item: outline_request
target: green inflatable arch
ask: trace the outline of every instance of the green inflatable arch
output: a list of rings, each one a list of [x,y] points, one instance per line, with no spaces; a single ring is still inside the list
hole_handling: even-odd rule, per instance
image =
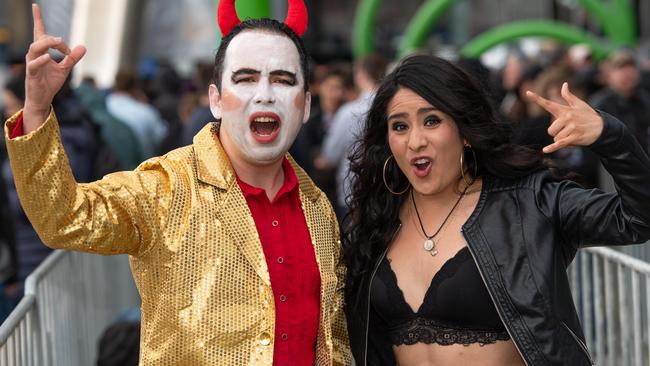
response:
[[[381,0],[360,0],[356,12],[352,36],[352,44],[353,54],[355,58],[358,58],[371,53],[374,51],[374,40],[375,20],[376,14],[382,2]]]
[[[484,52],[488,43],[492,46],[518,38],[528,36],[539,36],[552,38],[567,43],[585,43],[591,46],[595,53],[600,56],[605,54],[609,48],[601,45],[602,41],[579,29],[563,23],[550,21],[521,21],[507,24],[481,35],[467,45],[462,51],[465,55],[470,54],[477,58],[480,54],[475,51],[480,49]],[[583,7],[600,23],[609,41],[619,45],[634,45],[637,41],[634,14],[629,0],[578,0]],[[447,10],[459,0],[428,0],[418,10],[415,16],[408,25],[398,51],[399,55],[403,56],[412,52],[421,46],[427,38],[432,27]],[[374,40],[375,18],[382,0],[360,0],[357,10],[353,33],[353,52],[356,58],[374,51]]]
[[[482,54],[491,48],[502,43],[524,37],[545,37],[554,39],[564,43],[570,44],[583,43],[588,45],[592,50],[596,58],[603,58],[610,52],[610,48],[602,44],[602,41],[594,37],[578,28],[557,22],[540,20],[538,21],[528,21],[514,22],[503,25],[486,32],[475,38],[463,47],[460,52],[462,56],[470,58],[478,58]]]
[[[622,45],[631,46],[635,45],[638,41],[636,33],[636,19],[630,0],[579,0],[580,4],[588,11],[603,28],[604,33],[611,42]]]
[[[415,16],[406,28],[405,34],[398,51],[400,57],[404,56],[412,52],[421,46],[429,36],[431,29],[450,7],[455,4],[458,0],[430,0],[422,5],[417,11]]]

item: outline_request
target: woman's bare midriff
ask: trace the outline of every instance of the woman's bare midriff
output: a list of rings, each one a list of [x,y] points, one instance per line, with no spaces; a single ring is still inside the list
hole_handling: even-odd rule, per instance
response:
[[[479,366],[524,366],[525,364],[511,339],[509,341],[499,341],[495,343],[483,345],[478,344],[463,345],[459,344],[442,346],[437,344],[429,344],[419,343],[412,345],[402,345],[393,347],[398,366],[445,366],[454,365],[471,366],[475,365]]]

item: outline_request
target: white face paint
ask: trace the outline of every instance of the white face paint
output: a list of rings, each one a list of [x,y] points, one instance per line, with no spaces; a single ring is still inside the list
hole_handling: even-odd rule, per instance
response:
[[[222,119],[220,128],[221,140],[231,159],[244,159],[248,164],[263,165],[274,163],[281,159],[291,146],[302,125],[309,116],[310,95],[304,92],[304,83],[298,50],[292,41],[286,36],[260,31],[244,31],[233,38],[227,49],[224,64],[221,93],[219,93],[215,85],[210,85],[210,103],[213,114]]]

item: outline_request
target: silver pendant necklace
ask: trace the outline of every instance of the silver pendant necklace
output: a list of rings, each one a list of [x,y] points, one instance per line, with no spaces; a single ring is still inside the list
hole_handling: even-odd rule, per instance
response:
[[[428,235],[425,230],[413,195],[413,190],[410,191],[411,198],[421,230],[425,237],[423,244],[424,250],[428,252],[433,256],[437,255],[438,253],[436,242],[435,243],[434,238],[438,235],[449,219],[456,208],[459,204],[466,192],[469,186],[467,186],[460,195],[458,199],[449,212],[438,229],[437,229],[433,235]]]

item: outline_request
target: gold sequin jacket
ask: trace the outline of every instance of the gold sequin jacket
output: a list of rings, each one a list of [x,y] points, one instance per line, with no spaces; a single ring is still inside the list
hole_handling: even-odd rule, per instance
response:
[[[142,320],[140,365],[271,365],[273,360],[275,317],[274,302],[267,265],[254,222],[228,159],[215,134],[216,125],[210,123],[194,139],[194,144],[142,163],[135,171],[113,173],[96,182],[79,185],[74,179],[63,148],[54,111],[35,132],[11,140],[7,137],[15,124],[17,115],[9,119],[5,126],[5,137],[20,200],[28,217],[44,243],[51,247],[106,255],[128,253],[133,275],[142,300]],[[298,178],[301,203],[313,243],[321,278],[320,318],[316,346],[316,365],[350,365],[351,359],[342,305],[343,267],[340,256],[340,244],[336,218],[326,197],[291,159]]]

